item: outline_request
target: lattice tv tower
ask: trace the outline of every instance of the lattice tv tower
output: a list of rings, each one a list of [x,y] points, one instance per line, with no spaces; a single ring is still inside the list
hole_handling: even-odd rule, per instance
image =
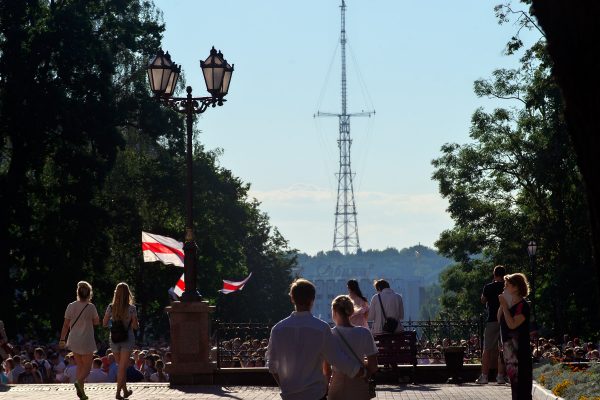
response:
[[[335,215],[335,223],[333,243],[333,250],[339,250],[348,255],[352,249],[360,249],[357,221],[357,214],[354,196],[353,183],[354,175],[351,169],[351,148],[352,140],[350,134],[350,117],[370,117],[375,111],[352,113],[347,113],[347,90],[346,67],[346,40],[345,22],[346,2],[342,0],[341,5],[341,32],[340,36],[341,52],[341,113],[317,112],[316,117],[339,117],[339,136],[338,140],[339,154],[339,171],[336,175],[338,179],[337,200]]]

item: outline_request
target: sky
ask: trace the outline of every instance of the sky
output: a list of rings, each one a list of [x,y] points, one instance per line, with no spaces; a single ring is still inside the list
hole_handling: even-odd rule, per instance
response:
[[[340,112],[340,0],[271,1],[224,0],[213,2],[191,0],[154,0],[166,26],[162,46],[182,68],[187,84],[193,87],[195,96],[207,95],[198,60],[207,58],[211,46],[221,50],[229,63],[236,66],[224,107],[207,110],[195,123],[200,134],[195,138],[209,149],[222,149],[220,164],[251,185],[251,195],[261,201],[261,208],[294,248],[309,254],[332,249],[337,185],[335,174],[338,169],[337,118],[312,118],[317,111]],[[505,44],[519,29],[512,23],[499,25],[494,14],[495,1],[469,0],[427,2],[399,0],[347,0],[346,14],[348,86],[348,112],[375,109],[375,117],[351,119],[352,161],[360,245],[364,249],[404,248],[418,243],[432,247],[442,231],[454,225],[446,210],[448,202],[439,195],[437,182],[431,180],[433,169],[430,161],[440,156],[440,147],[447,142],[465,143],[469,141],[470,117],[477,108],[507,107],[511,104],[496,100],[477,98],[473,92],[473,81],[491,76],[493,69],[517,67],[519,57],[503,55]],[[521,35],[527,45],[537,38],[536,33],[524,31]]]

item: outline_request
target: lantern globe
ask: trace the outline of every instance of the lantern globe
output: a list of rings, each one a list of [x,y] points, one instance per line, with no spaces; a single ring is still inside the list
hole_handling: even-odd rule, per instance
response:
[[[199,62],[202,69],[204,78],[208,92],[214,97],[220,97],[226,67],[226,63],[221,52],[216,50],[213,46],[207,59]]]
[[[537,245],[535,241],[531,240],[528,244],[527,248],[528,254],[531,257],[535,256],[537,251]]]
[[[172,75],[174,74],[173,65],[174,65],[168,52],[165,54],[161,48],[156,55],[151,59],[148,65],[147,70],[148,77],[152,92],[158,96],[164,96],[170,81],[176,83],[173,79]]]

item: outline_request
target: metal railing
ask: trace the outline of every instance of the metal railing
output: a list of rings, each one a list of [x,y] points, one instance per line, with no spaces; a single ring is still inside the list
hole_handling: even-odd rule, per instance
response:
[[[213,336],[217,349],[216,354],[217,368],[238,367],[261,367],[265,365],[266,361],[266,343],[269,338],[271,329],[274,324],[270,323],[225,323],[217,321],[213,324]],[[260,344],[255,344],[257,340]]]
[[[411,321],[402,321],[403,329],[416,331],[419,364],[428,364],[445,363],[443,348],[449,346],[456,345],[465,347],[465,363],[480,363],[483,330],[483,322],[476,320],[445,320]],[[218,368],[237,367],[263,367],[266,362],[266,348],[273,323],[226,323],[215,321],[213,325],[213,343],[216,348],[216,359]]]

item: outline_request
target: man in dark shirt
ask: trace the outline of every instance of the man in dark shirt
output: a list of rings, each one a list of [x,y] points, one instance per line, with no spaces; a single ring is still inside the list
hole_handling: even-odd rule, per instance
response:
[[[498,368],[497,383],[501,384],[505,384],[504,366],[498,355],[498,344],[500,332],[499,322],[497,320],[497,313],[499,306],[498,296],[503,292],[504,286],[504,276],[506,272],[505,268],[500,265],[494,268],[493,275],[493,281],[484,286],[481,297],[481,302],[486,305],[488,316],[484,334],[484,338],[482,360],[482,371],[481,376],[475,381],[480,384],[487,384],[490,365],[492,361],[497,360]]]

